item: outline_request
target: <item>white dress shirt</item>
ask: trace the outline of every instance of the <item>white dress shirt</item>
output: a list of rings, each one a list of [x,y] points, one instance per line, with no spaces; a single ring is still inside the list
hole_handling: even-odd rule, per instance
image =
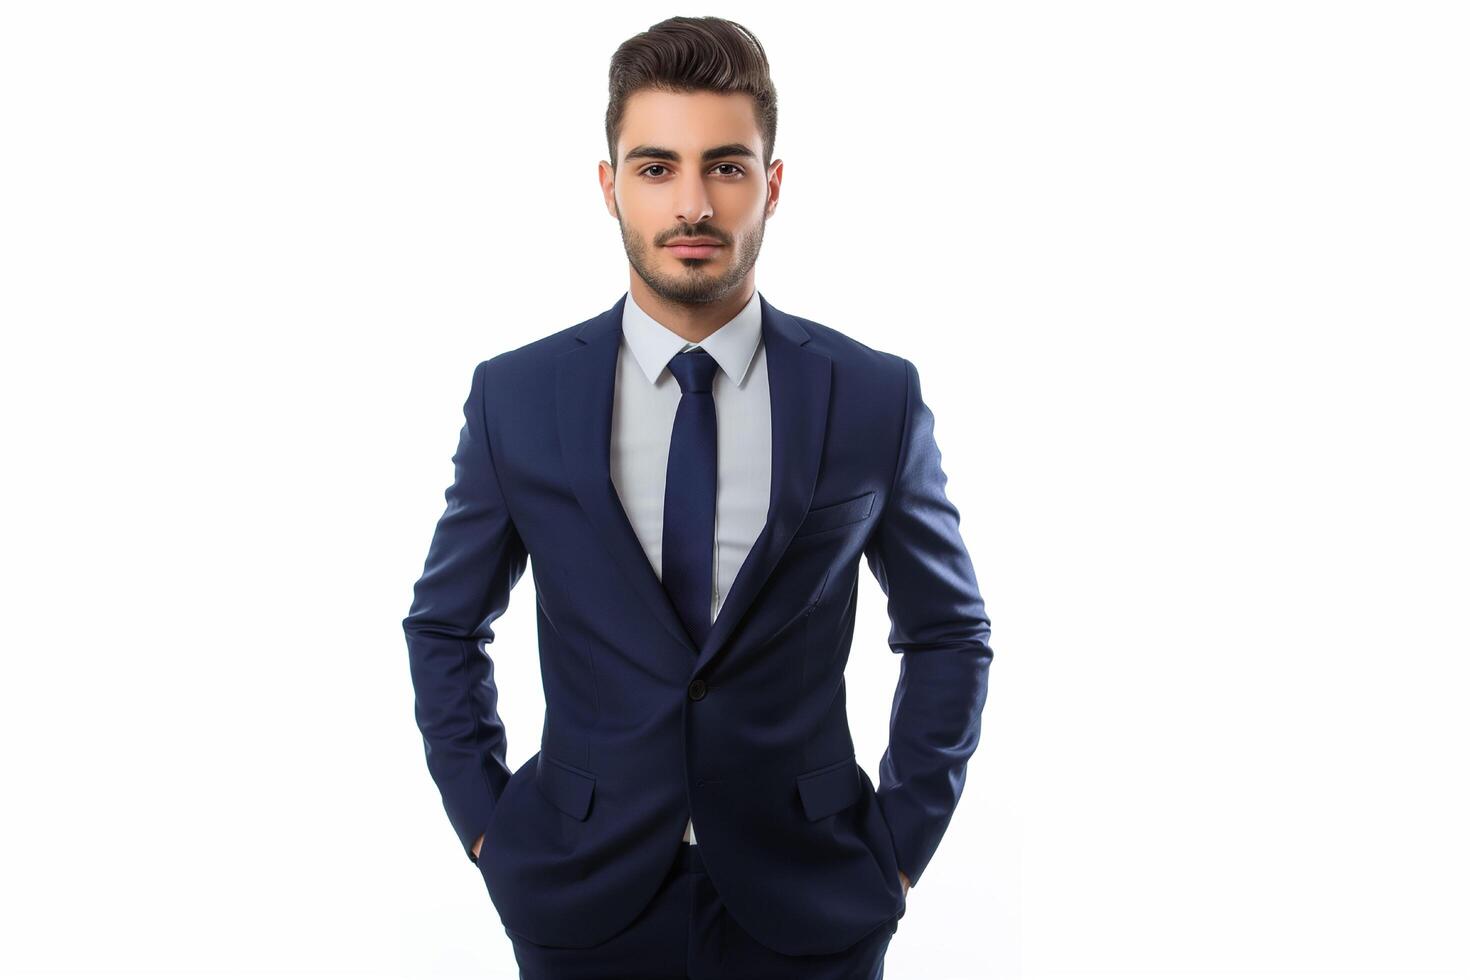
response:
[[[708,352],[719,365],[711,386],[716,412],[717,446],[717,478],[711,623],[716,619],[723,599],[766,521],[770,498],[772,436],[768,378],[761,332],[760,294],[754,290],[749,301],[736,315],[698,344],[690,343],[651,317],[628,293],[624,307],[615,388],[610,453],[610,475],[627,516],[653,568],[662,579],[663,508],[671,435],[683,390],[667,368],[668,361],[683,350],[698,347]],[[692,818],[685,830],[684,841],[695,842]]]

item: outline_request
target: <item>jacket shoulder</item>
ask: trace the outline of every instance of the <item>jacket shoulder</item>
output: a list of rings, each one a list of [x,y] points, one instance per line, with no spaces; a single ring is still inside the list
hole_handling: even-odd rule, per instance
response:
[[[523,374],[534,370],[538,364],[548,363],[559,353],[576,345],[575,334],[583,324],[576,324],[532,340],[519,346],[494,355],[480,362],[479,366],[489,375]]]
[[[809,344],[832,358],[835,370],[877,386],[880,391],[894,391],[901,400],[907,396],[909,362],[900,355],[873,347],[833,327],[801,317],[793,317],[813,338]]]

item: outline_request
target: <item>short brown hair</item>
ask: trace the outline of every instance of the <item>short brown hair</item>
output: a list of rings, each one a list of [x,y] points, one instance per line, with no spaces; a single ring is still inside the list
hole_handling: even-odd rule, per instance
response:
[[[617,141],[627,100],[637,91],[648,89],[685,93],[700,91],[749,94],[753,99],[764,146],[765,167],[771,164],[776,133],[777,99],[764,49],[757,38],[741,24],[722,18],[674,16],[660,22],[623,42],[612,56],[609,73],[609,101],[605,122],[610,162],[617,170]]]

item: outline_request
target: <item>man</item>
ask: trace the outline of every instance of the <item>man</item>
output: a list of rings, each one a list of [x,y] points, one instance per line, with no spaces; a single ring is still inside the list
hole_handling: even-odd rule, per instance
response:
[[[630,266],[629,291],[603,314],[478,364],[473,376],[446,503],[404,626],[428,766],[468,858],[479,865],[526,977],[879,977],[888,943],[954,812],[978,737],[991,657],[989,621],[945,486],[931,416],[912,363],[774,307],[755,288],[753,267],[780,191],[782,161],[771,161],[777,105],[762,47],[743,27],[721,19],[674,17],[627,41],[613,57],[606,125],[610,157],[598,168],[608,210],[618,220]],[[903,657],[878,790],[857,762],[846,717],[843,673],[852,639],[858,571],[863,557],[888,597],[891,648]],[[484,647],[531,555],[546,709],[540,752],[511,773],[491,662]]]

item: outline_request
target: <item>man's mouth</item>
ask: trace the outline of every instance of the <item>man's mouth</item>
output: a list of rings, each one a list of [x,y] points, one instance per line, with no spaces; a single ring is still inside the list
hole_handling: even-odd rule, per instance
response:
[[[680,244],[672,244],[665,247],[678,257],[695,258],[706,258],[715,254],[723,246],[716,244],[684,245]]]

